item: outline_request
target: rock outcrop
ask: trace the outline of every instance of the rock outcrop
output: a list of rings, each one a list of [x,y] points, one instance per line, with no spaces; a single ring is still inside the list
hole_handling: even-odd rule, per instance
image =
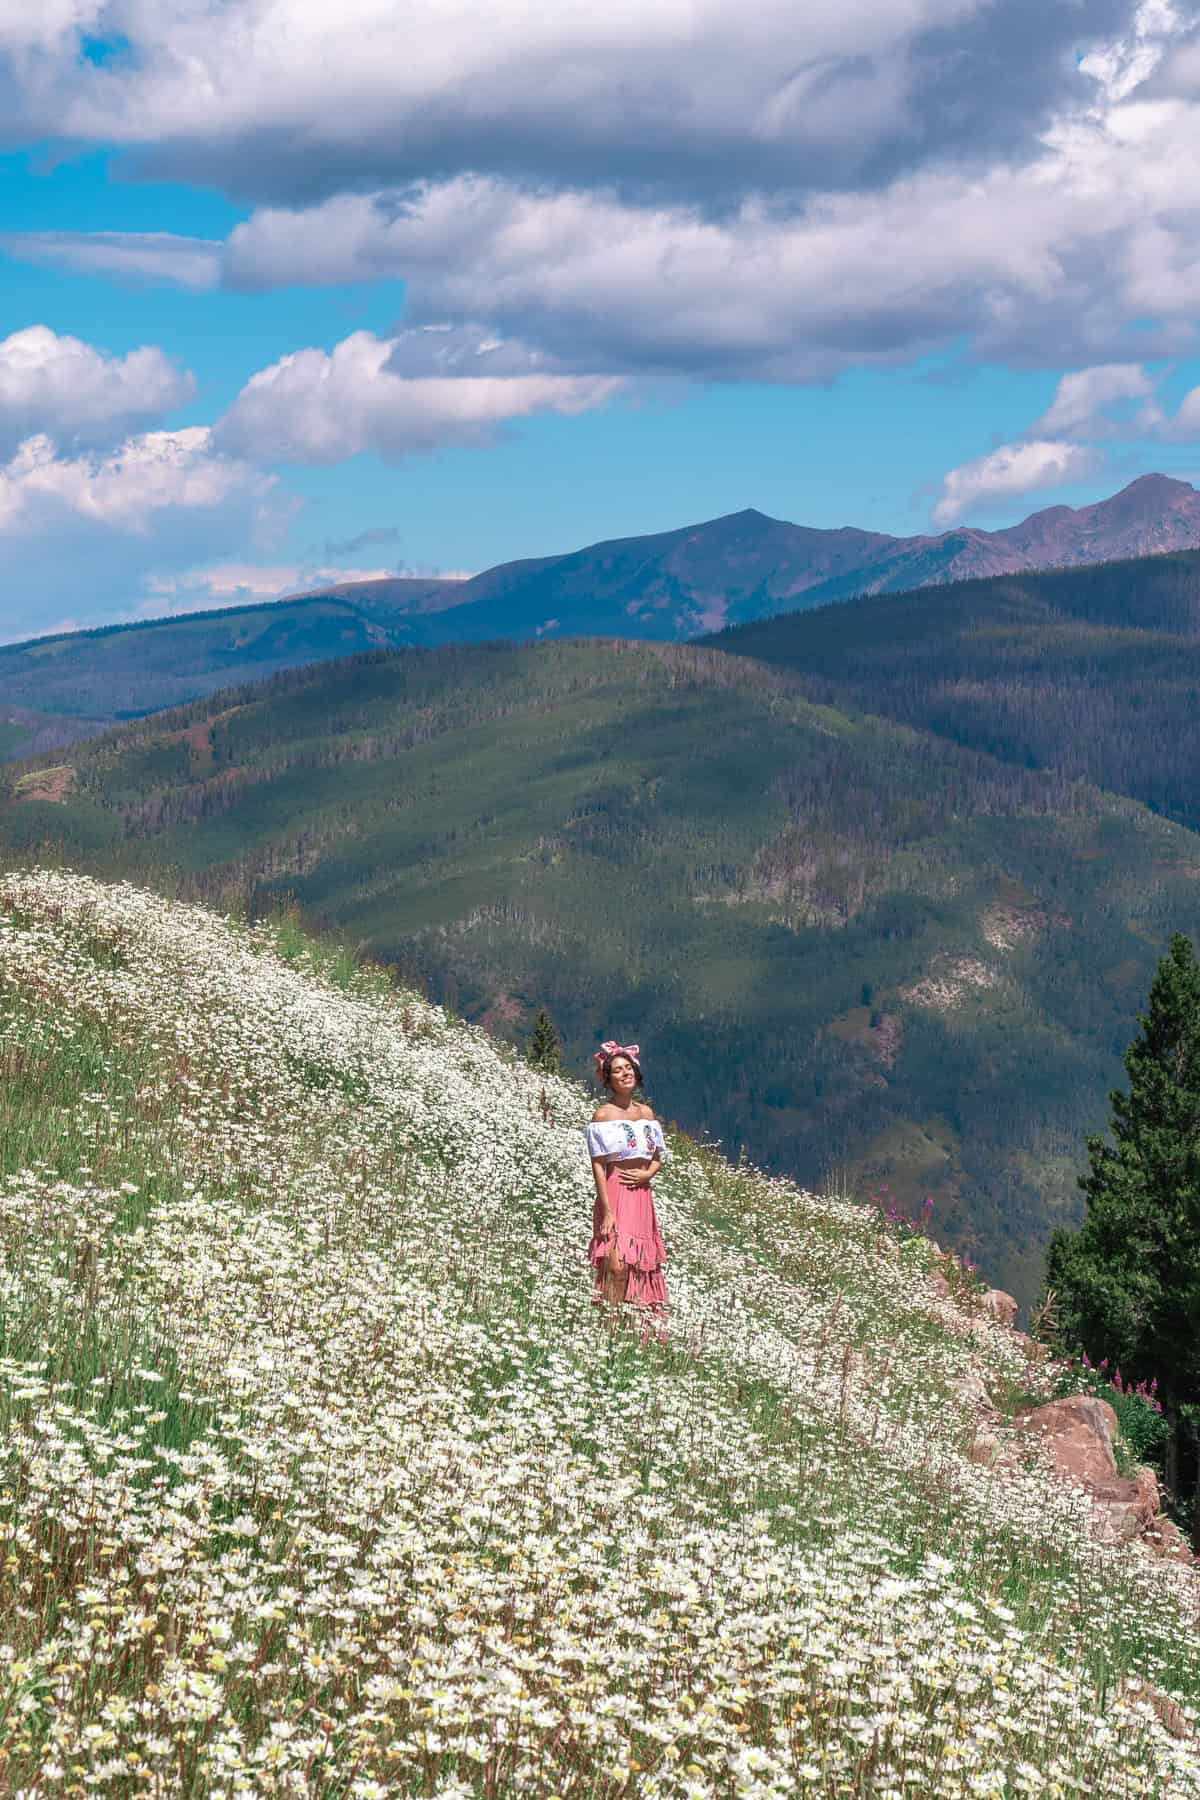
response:
[[[1016,1416],[1014,1435],[1008,1431],[978,1371],[970,1368],[951,1382],[952,1390],[974,1410],[976,1424],[966,1452],[971,1461],[1002,1476],[1021,1462],[1020,1445],[1041,1445],[1059,1476],[1083,1489],[1090,1497],[1097,1535],[1110,1542],[1138,1542],[1158,1556],[1191,1567],[1200,1565],[1186,1537],[1163,1512],[1159,1481],[1153,1469],[1140,1466],[1123,1475],[1117,1461],[1118,1418],[1111,1404],[1093,1395],[1074,1394],[1030,1408]],[[1018,1307],[1014,1297],[994,1288],[985,1294],[974,1327],[981,1332],[996,1324],[1011,1329]],[[1012,1333],[1030,1363],[1049,1361],[1048,1346],[1014,1329]],[[949,1298],[951,1287],[940,1267],[930,1271],[930,1286],[937,1299]],[[948,1260],[948,1253],[933,1245],[940,1258]]]
[[[985,1313],[1000,1324],[1008,1326],[1013,1325],[1019,1308],[1017,1299],[1000,1289],[990,1289],[984,1297],[983,1306]]]
[[[1151,1468],[1139,1467],[1130,1475],[1121,1475],[1113,1448],[1119,1427],[1113,1406],[1091,1395],[1074,1395],[1046,1403],[1021,1415],[1017,1422],[1019,1432],[1044,1444],[1059,1475],[1083,1488],[1092,1501],[1098,1534],[1110,1541],[1140,1541],[1156,1553],[1191,1565],[1195,1560],[1182,1534],[1163,1514],[1158,1480]]]

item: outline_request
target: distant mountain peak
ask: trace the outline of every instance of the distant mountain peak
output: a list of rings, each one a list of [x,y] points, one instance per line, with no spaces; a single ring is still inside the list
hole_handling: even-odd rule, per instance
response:
[[[1118,500],[1124,496],[1135,493],[1141,494],[1188,495],[1196,494],[1198,490],[1190,483],[1182,479],[1170,477],[1159,472],[1149,472],[1136,478],[1115,494],[1112,499]]]

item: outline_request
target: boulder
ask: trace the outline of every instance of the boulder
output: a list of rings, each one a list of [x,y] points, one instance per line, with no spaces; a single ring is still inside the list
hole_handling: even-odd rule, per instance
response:
[[[1018,1302],[1014,1297],[999,1289],[990,1289],[984,1297],[983,1308],[985,1314],[1006,1327],[1012,1325],[1019,1309]]]
[[[1182,1533],[1161,1513],[1161,1496],[1157,1477],[1150,1468],[1141,1467],[1130,1478],[1119,1475],[1112,1447],[1117,1427],[1116,1413],[1108,1403],[1087,1395],[1077,1395],[1045,1404],[1024,1415],[1018,1425],[1028,1435],[1037,1435],[1048,1449],[1059,1474],[1083,1487],[1091,1498],[1098,1535],[1110,1542],[1139,1540],[1158,1555],[1190,1566],[1196,1561]]]
[[[1141,1467],[1133,1478],[1120,1478],[1089,1484],[1094,1504],[1101,1515],[1105,1536],[1128,1540],[1143,1536],[1156,1521],[1161,1510],[1161,1499],[1157,1479],[1153,1471]]]
[[[1074,1395],[1042,1405],[1023,1415],[1019,1422],[1022,1430],[1039,1436],[1048,1448],[1059,1473],[1089,1488],[1119,1479],[1113,1452],[1113,1441],[1117,1427],[1116,1413],[1108,1403],[1087,1395]]]
[[[945,1276],[938,1271],[934,1271],[930,1277],[930,1284],[936,1296],[941,1299],[949,1298],[951,1292],[949,1284]]]

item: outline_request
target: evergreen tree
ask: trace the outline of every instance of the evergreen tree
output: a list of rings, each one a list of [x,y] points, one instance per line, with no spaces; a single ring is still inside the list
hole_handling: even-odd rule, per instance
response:
[[[1200,969],[1188,938],[1177,934],[1158,967],[1138,1035],[1123,1057],[1130,1090],[1112,1092],[1111,1143],[1099,1136],[1088,1139],[1090,1169],[1079,1181],[1088,1201],[1081,1229],[1055,1232],[1048,1251],[1047,1280],[1057,1299],[1061,1338],[1134,1381],[1155,1379],[1174,1433],[1169,1471],[1189,1491],[1195,1484],[1196,1423],[1200,1418]]]
[[[532,1066],[546,1073],[559,1073],[561,1066],[561,1048],[558,1034],[546,1008],[542,1006],[537,1013],[527,1049],[527,1059]]]

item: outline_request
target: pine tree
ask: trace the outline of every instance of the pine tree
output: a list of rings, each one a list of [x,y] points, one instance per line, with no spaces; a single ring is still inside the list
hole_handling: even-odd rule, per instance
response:
[[[1200,1420],[1200,968],[1188,938],[1177,934],[1157,970],[1138,1035],[1123,1057],[1130,1090],[1112,1092],[1111,1142],[1099,1136],[1088,1139],[1089,1171],[1079,1182],[1087,1197],[1086,1216],[1080,1230],[1055,1232],[1047,1254],[1047,1283],[1056,1295],[1062,1341],[1120,1369],[1126,1382],[1155,1379],[1174,1434],[1169,1472],[1181,1473],[1189,1491],[1195,1484],[1196,1425]],[[1182,1472],[1177,1458],[1181,1447],[1186,1455]]]
[[[546,1008],[542,1006],[537,1013],[527,1050],[527,1059],[532,1066],[546,1073],[559,1073],[561,1066],[561,1048],[558,1034]]]

